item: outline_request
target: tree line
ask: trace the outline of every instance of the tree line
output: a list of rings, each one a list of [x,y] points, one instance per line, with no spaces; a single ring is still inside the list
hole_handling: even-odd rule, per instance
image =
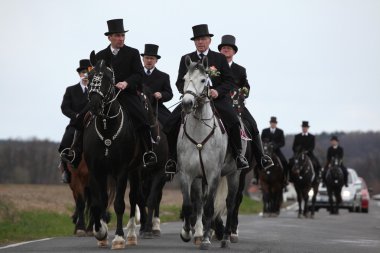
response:
[[[59,162],[58,147],[59,143],[54,142],[47,140],[32,139],[26,140],[17,140],[9,139],[7,140],[0,140],[0,183],[17,183],[40,184],[55,184],[60,183],[60,172],[57,167]],[[380,132],[340,132],[328,133],[324,132],[316,136],[316,143],[315,154],[320,161],[321,165],[325,165],[327,149],[329,146],[329,140],[332,135],[337,135],[344,150],[345,155],[344,159],[344,163],[347,167],[355,169],[361,177],[365,179],[369,187],[373,189],[374,193],[380,193]],[[286,144],[283,150],[285,156],[289,158],[293,155],[292,146],[295,135],[286,135]]]

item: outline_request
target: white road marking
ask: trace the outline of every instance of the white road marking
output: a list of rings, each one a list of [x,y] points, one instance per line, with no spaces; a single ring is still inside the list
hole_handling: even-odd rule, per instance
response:
[[[2,247],[0,247],[0,250],[3,249],[15,247],[27,244],[36,242],[45,241],[53,239],[54,238],[46,238],[37,240],[29,241],[18,243],[12,244]]]

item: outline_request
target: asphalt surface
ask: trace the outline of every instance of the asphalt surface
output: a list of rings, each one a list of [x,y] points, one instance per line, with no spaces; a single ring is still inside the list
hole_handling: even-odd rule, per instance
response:
[[[341,210],[340,216],[331,216],[324,210],[320,210],[313,219],[297,219],[295,209],[284,210],[278,218],[264,218],[260,216],[240,216],[239,237],[239,242],[232,244],[229,249],[221,249],[219,241],[213,241],[209,252],[238,252],[267,253],[284,252],[295,253],[299,252],[306,253],[321,252],[330,253],[356,253],[360,252],[371,253],[380,253],[380,202],[371,202],[369,214],[355,213],[349,213],[345,210]],[[111,252],[110,248],[103,249],[97,248],[96,240],[91,237],[78,238],[74,237],[64,237],[60,238],[50,238],[40,241],[27,242],[23,244],[0,247],[0,253],[11,252],[52,252],[56,253],[67,252],[79,252],[83,253],[98,252]],[[181,227],[181,223],[175,222],[161,225],[162,237],[154,239],[139,239],[138,246],[128,247],[118,251],[135,252],[173,253],[184,252],[194,252],[200,250],[192,243],[185,243],[181,241],[179,234]],[[112,235],[109,241],[113,239]]]

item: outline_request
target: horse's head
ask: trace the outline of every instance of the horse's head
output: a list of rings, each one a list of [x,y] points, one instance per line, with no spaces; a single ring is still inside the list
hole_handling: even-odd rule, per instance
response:
[[[207,69],[208,67],[208,61],[207,57],[204,57],[201,63],[196,62],[192,62],[189,56],[186,56],[185,61],[186,66],[188,71],[184,77],[184,95],[182,101],[182,108],[185,113],[189,113],[196,109],[208,96],[208,85],[207,87],[208,79]]]
[[[291,170],[292,174],[300,179],[302,179],[302,175],[306,173],[307,171],[308,164],[307,164],[309,157],[308,159],[307,152],[305,151],[299,151],[301,152],[297,152],[294,157],[294,164]]]
[[[90,79],[89,88],[89,92],[90,108],[92,112],[96,115],[100,114],[104,108],[106,104],[110,102],[114,98],[115,90],[114,86],[115,82],[114,72],[111,67],[107,66],[107,63],[103,60],[97,60],[95,56],[95,52],[92,50],[90,57],[91,63],[94,67],[89,74],[89,81]]]

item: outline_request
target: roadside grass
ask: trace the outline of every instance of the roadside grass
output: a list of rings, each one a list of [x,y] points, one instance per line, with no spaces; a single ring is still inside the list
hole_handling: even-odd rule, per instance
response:
[[[71,217],[66,214],[60,214],[55,212],[40,210],[18,211],[10,201],[0,200],[0,245],[4,245],[16,242],[31,240],[49,237],[69,236],[73,235],[74,225],[71,221]],[[165,222],[179,221],[181,206],[179,205],[164,205],[160,207],[160,218],[162,223]],[[256,214],[261,211],[262,207],[261,202],[253,200],[244,195],[239,214]],[[116,226],[116,215],[111,207],[111,221],[109,225],[110,229],[114,229]],[[128,221],[129,213],[127,212],[123,220],[125,227]],[[66,207],[72,210],[74,207]]]

